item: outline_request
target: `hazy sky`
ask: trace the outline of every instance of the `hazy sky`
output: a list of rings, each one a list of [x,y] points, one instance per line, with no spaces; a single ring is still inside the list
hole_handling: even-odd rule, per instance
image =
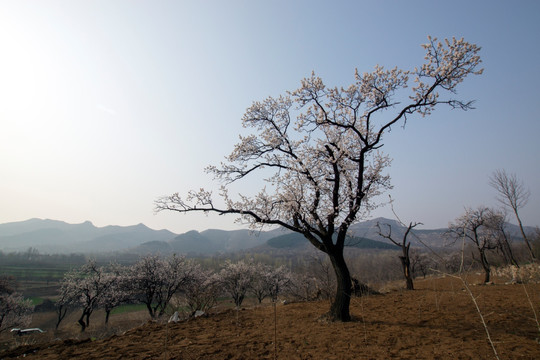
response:
[[[476,109],[466,112],[441,108],[426,118],[410,117],[406,128],[396,127],[386,139],[385,152],[394,159],[389,171],[394,187],[389,193],[395,200],[395,209],[404,221],[422,221],[426,228],[444,227],[463,212],[465,206],[496,205],[494,190],[488,186],[488,176],[499,167],[519,175],[532,194],[521,214],[526,225],[540,225],[540,1],[252,1],[105,1],[0,0],[0,223],[47,217],[76,224],[90,219],[96,226],[145,224],[154,229],[166,228],[178,233],[194,229],[235,228],[234,217],[153,213],[153,200],[162,195],[218,185],[204,170],[205,165],[218,164],[231,150],[242,130],[240,118],[252,102],[293,90],[314,70],[329,85],[345,86],[353,82],[354,69],[368,73],[376,64],[409,69],[422,63],[427,36],[464,38],[482,47],[484,75],[468,78],[458,90],[460,99],[476,99]],[[372,216],[393,217],[388,207],[376,211]],[[248,188],[260,185],[253,182],[242,185]]]

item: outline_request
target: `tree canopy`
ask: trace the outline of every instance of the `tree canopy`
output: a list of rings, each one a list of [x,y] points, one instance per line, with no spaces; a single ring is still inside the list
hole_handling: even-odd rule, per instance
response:
[[[169,210],[185,213],[198,211],[235,214],[252,225],[279,225],[303,235],[318,249],[329,255],[338,279],[338,287],[331,311],[332,318],[349,320],[350,275],[342,255],[349,226],[378,205],[374,197],[391,188],[389,175],[385,173],[391,159],[380,151],[383,144],[383,136],[393,125],[404,124],[412,114],[429,115],[440,104],[466,110],[472,108],[472,102],[453,98],[459,84],[470,74],[481,74],[479,53],[480,48],[461,39],[439,41],[430,37],[428,43],[423,45],[426,51],[425,62],[414,70],[388,69],[378,66],[371,72],[362,74],[356,69],[353,83],[347,87],[329,87],[313,72],[310,77],[303,79],[299,88],[280,96],[254,102],[242,118],[243,126],[254,131],[250,134],[242,137],[231,153],[220,166],[208,166],[207,171],[224,182],[220,194],[224,201],[224,207],[216,206],[212,192],[204,189],[189,192],[185,198],[176,193],[156,200],[156,211]],[[263,175],[267,185],[254,196],[239,195],[235,200],[229,194],[227,185],[257,174]]]

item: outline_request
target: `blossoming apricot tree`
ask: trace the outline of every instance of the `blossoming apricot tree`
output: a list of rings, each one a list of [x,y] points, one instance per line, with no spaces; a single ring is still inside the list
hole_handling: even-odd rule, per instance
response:
[[[428,115],[439,105],[445,104],[455,108],[470,109],[473,103],[452,98],[461,82],[470,74],[481,74],[479,47],[462,39],[453,39],[440,42],[430,36],[428,44],[422,45],[426,51],[425,62],[418,68],[408,71],[396,68],[389,70],[377,65],[373,72],[361,74],[356,70],[353,83],[347,87],[327,87],[315,73],[301,81],[299,89],[278,97],[255,102],[247,110],[242,119],[244,127],[253,128],[253,135],[242,136],[225,163],[207,168],[216,178],[226,181],[220,193],[224,201],[223,207],[216,205],[212,192],[204,189],[189,192],[186,197],[181,197],[178,193],[156,199],[156,211],[170,210],[182,213],[195,212],[214,212],[220,214],[235,214],[253,226],[278,225],[303,235],[315,247],[329,256],[337,279],[337,287],[330,311],[331,318],[343,321],[350,320],[349,308],[351,291],[351,278],[344,257],[345,240],[349,227],[377,205],[373,198],[391,186],[389,176],[383,173],[391,160],[379,151],[383,143],[383,136],[394,124],[405,123],[412,114]],[[253,196],[240,195],[234,201],[228,194],[228,185],[259,173],[264,177],[269,169],[274,172],[266,180],[269,185]],[[413,84],[407,96],[407,88],[412,79]]]

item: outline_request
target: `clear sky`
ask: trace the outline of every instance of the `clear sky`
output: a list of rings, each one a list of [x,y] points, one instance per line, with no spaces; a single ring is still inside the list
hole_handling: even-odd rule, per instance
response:
[[[484,75],[468,78],[458,90],[460,99],[476,99],[476,109],[468,112],[440,108],[427,118],[411,117],[406,128],[396,127],[386,139],[385,151],[394,160],[389,170],[394,188],[388,193],[395,199],[395,209],[404,221],[421,221],[428,228],[444,227],[463,212],[465,206],[496,205],[494,190],[488,186],[488,177],[498,167],[517,174],[531,191],[529,203],[521,212],[525,225],[540,225],[540,1],[282,1],[154,1],[0,0],[0,223],[47,217],[76,224],[88,220],[98,226],[144,224],[152,228],[181,232],[211,228],[235,229],[234,217],[153,213],[153,202],[158,196],[201,188],[218,188],[218,184],[204,172],[205,165],[218,164],[231,150],[242,130],[240,118],[252,102],[293,90],[314,70],[329,85],[346,86],[353,81],[354,68],[367,73],[377,64],[408,69],[422,63],[427,36],[463,38],[482,47]],[[371,215],[393,217],[389,208],[381,208]],[[253,187],[260,185],[254,182],[242,186]]]

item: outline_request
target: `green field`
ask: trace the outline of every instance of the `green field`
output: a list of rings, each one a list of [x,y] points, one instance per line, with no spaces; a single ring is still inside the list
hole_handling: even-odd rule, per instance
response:
[[[147,309],[145,304],[128,304],[126,305],[122,305],[115,308],[111,311],[111,314],[120,314],[145,310]]]
[[[65,273],[70,270],[70,266],[66,265],[55,267],[38,267],[16,266],[0,266],[0,274],[13,276],[17,281],[27,280],[46,281],[58,281],[62,279]]]

